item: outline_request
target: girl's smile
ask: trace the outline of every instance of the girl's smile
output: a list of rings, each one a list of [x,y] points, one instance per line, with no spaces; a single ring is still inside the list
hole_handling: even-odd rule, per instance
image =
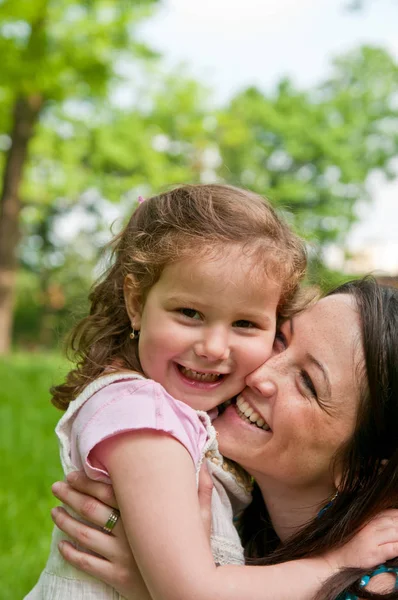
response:
[[[176,369],[181,378],[182,382],[191,387],[196,387],[203,390],[208,389],[214,389],[214,387],[221,385],[227,376],[228,375],[213,371],[199,371],[187,368],[175,362]]]

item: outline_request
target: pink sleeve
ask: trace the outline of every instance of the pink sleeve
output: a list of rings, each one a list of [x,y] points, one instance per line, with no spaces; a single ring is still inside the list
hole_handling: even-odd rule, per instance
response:
[[[83,468],[88,476],[92,479],[109,482],[109,475],[103,465],[95,458],[95,448],[102,441],[108,438],[127,431],[149,429],[165,432],[179,441],[189,452],[195,465],[199,462],[202,450],[207,438],[206,430],[195,411],[186,405],[170,396],[161,385],[151,380],[136,380],[118,381],[102,389],[87,400],[78,413],[72,427],[72,436],[71,443],[73,463],[79,468]]]

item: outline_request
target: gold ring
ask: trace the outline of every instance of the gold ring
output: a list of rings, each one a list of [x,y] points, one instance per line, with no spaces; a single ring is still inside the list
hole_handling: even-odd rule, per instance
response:
[[[120,512],[116,509],[112,509],[112,510],[106,523],[102,528],[105,533],[110,534],[112,533],[112,531],[116,524],[120,516]]]

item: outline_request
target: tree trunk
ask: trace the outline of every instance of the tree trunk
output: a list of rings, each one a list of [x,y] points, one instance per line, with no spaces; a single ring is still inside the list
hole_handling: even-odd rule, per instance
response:
[[[8,352],[11,344],[12,325],[17,265],[17,248],[19,240],[19,215],[21,206],[19,192],[22,179],[24,166],[27,156],[28,143],[33,134],[33,130],[43,103],[42,97],[37,95],[22,97],[16,100],[13,113],[13,128],[11,136],[11,146],[8,152],[4,171],[2,191],[0,199],[0,355]]]

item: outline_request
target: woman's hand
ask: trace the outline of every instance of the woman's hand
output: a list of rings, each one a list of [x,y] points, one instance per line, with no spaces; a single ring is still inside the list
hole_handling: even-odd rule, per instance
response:
[[[59,550],[64,558],[75,567],[101,580],[117,590],[121,595],[129,600],[151,600],[133,556],[125,534],[121,517],[117,522],[110,535],[93,527],[84,524],[72,517],[61,507],[52,510],[52,518],[57,526],[81,547],[100,556],[94,556],[76,547],[67,541],[61,542]],[[87,521],[98,527],[104,526],[113,508],[118,508],[112,486],[90,480],[83,472],[77,471],[67,475],[67,482],[57,482],[52,486],[53,493],[56,497]],[[203,464],[200,474],[198,495],[203,523],[207,535],[210,540],[211,524],[211,500],[213,484],[205,464]]]
[[[116,589],[118,593],[129,600],[150,600],[149,594],[136,564],[126,537],[120,517],[110,535],[93,527],[84,524],[72,517],[61,506],[52,510],[52,517],[56,525],[75,542],[90,552],[94,552],[101,556],[95,556],[76,548],[72,543],[64,541],[59,544],[59,551],[67,561],[77,568],[97,578]],[[83,518],[97,527],[104,527],[113,508],[118,508],[111,486],[90,480],[81,472],[76,472],[67,477],[69,483],[61,482],[55,483],[52,488],[54,495]]]
[[[349,566],[365,569],[371,569],[386,562],[388,560],[398,556],[398,509],[389,509],[382,512],[374,518],[366,525],[348,542],[343,546],[329,553],[328,558],[336,562],[338,568],[351,567]],[[384,577],[380,579],[389,579]]]

